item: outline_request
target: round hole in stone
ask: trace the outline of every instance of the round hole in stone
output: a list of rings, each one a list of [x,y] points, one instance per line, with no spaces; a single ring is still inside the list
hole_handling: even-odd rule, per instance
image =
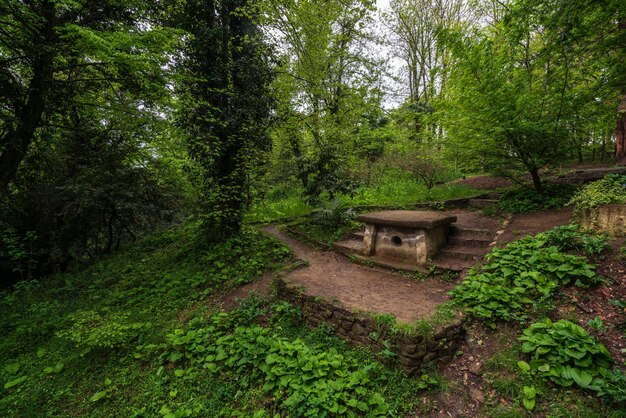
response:
[[[391,241],[394,246],[398,246],[398,247],[402,245],[402,239],[398,236],[393,236],[391,239]]]

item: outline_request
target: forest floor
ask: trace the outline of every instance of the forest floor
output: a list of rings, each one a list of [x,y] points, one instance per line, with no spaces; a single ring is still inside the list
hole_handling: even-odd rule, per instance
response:
[[[306,262],[307,266],[287,273],[284,278],[290,283],[305,287],[308,294],[336,301],[349,310],[391,314],[401,322],[411,322],[431,315],[437,306],[449,300],[448,293],[454,286],[435,277],[419,281],[388,269],[364,266],[353,262],[348,258],[333,251],[318,251],[292,237],[286,235],[273,225],[262,229],[290,247],[296,257]],[[553,227],[570,223],[571,211],[567,209],[544,211],[540,213],[515,215],[503,225],[504,220],[484,215],[480,210],[456,210],[445,211],[458,217],[457,224],[467,228],[474,228],[496,230],[502,228],[503,233],[498,237],[499,242],[508,242],[520,238],[525,235],[541,232]],[[237,291],[237,296],[245,296],[250,292],[265,294],[269,291],[269,278],[258,282],[265,285],[254,283]]]
[[[410,322],[427,317],[434,313],[437,306],[449,299],[447,293],[452,289],[452,285],[435,279],[417,281],[381,268],[363,266],[352,262],[344,256],[331,251],[317,251],[279,231],[277,227],[266,227],[265,231],[273,235],[291,248],[296,257],[307,262],[307,266],[287,273],[284,278],[288,283],[305,287],[308,294],[323,297],[329,300],[335,300],[348,309],[354,311],[392,314],[401,322]]]
[[[474,322],[468,329],[468,336],[451,364],[440,366],[439,371],[448,383],[447,389],[422,399],[423,405],[416,412],[416,416],[450,417],[499,416],[517,416],[516,396],[521,387],[516,377],[519,344],[517,340],[523,326],[506,324],[493,330]],[[275,227],[268,227],[264,230],[277,237],[294,251],[295,256],[308,262],[309,266],[289,273],[287,279],[306,287],[308,293],[338,300],[348,308],[394,314],[400,321],[409,321],[434,309],[436,305],[449,299],[446,292],[454,287],[454,283],[444,282],[434,276],[420,282],[379,268],[370,268],[355,264],[345,257],[330,251],[317,251],[282,233]],[[552,319],[567,319],[585,327],[590,320],[600,317],[605,324],[603,328],[592,332],[609,350],[620,365],[624,360],[626,341],[623,328],[626,323],[625,308],[616,305],[615,301],[626,300],[626,267],[619,251],[624,244],[624,239],[613,239],[610,243],[612,249],[593,261],[608,282],[589,290],[581,290],[573,286],[564,288],[555,303]],[[559,226],[569,224],[572,220],[571,209],[565,208],[510,216],[506,221],[486,216],[480,211],[461,211],[459,221],[479,227],[502,225],[501,233],[498,237],[498,245]],[[579,404],[569,406],[559,402],[544,406],[548,416],[561,416],[587,410],[585,404],[592,401],[593,396],[577,393]]]

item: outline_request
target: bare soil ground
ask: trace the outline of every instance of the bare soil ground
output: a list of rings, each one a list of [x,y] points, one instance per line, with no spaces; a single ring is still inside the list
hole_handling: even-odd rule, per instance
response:
[[[502,177],[497,177],[486,175],[481,175],[458,180],[453,182],[453,184],[461,184],[480,190],[491,190],[508,187],[514,185],[513,181],[510,179]]]
[[[487,216],[480,210],[472,209],[451,209],[444,212],[457,217],[455,224],[458,228],[473,229],[486,229],[494,232],[501,229],[504,219],[502,218]]]
[[[275,227],[266,227],[265,231],[273,235],[291,247],[297,258],[305,261],[310,265],[285,274],[284,279],[290,283],[305,287],[308,294],[336,301],[348,309],[353,311],[385,313],[394,315],[399,321],[409,323],[421,318],[427,317],[434,313],[436,307],[449,299],[447,293],[453,286],[435,279],[429,279],[419,282],[383,269],[365,267],[351,262],[343,256],[330,251],[324,252],[317,251],[284,234]]]
[[[510,242],[521,238],[527,235],[534,234],[548,230],[554,227],[569,224],[572,220],[572,213],[570,208],[563,208],[536,212],[527,214],[517,214],[512,217],[508,225],[499,239],[499,242]]]

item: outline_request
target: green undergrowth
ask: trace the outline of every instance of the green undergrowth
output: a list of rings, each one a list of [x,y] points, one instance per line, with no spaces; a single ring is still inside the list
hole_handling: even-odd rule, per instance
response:
[[[626,202],[626,175],[614,174],[609,174],[600,180],[592,182],[586,185],[572,197],[569,204],[573,206],[575,214],[580,215],[586,210],[604,204],[620,204]]]
[[[243,300],[240,307],[228,314],[220,313],[213,301],[216,292],[258,279],[264,272],[282,267],[292,260],[289,251],[277,242],[254,230],[246,230],[241,237],[213,247],[198,246],[197,225],[191,223],[141,241],[128,250],[106,258],[88,268],[50,277],[44,280],[23,282],[0,295],[0,416],[176,417],[235,416],[330,416],[345,415],[404,416],[419,406],[421,390],[443,386],[442,380],[432,373],[412,378],[378,363],[368,348],[354,349],[335,337],[327,326],[312,330],[303,326],[298,309],[286,304],[254,298]]]
[[[509,325],[503,325],[504,332],[490,335],[490,344],[497,346],[494,354],[487,358],[481,370],[481,375],[489,394],[479,416],[512,417],[541,416],[554,417],[624,417],[624,403],[617,397],[604,395],[598,397],[599,392],[579,386],[575,379],[580,380],[584,384],[588,378],[587,373],[615,376],[624,376],[616,369],[612,370],[616,364],[606,353],[604,347],[580,327],[566,321],[553,322],[545,319],[532,325],[517,338],[510,333],[516,329]],[[625,387],[610,376],[611,382],[602,386],[616,395]],[[549,378],[550,374],[557,375],[563,386]]]
[[[486,257],[488,262],[478,270],[471,270],[462,283],[453,290],[452,294],[455,301],[465,307],[465,311],[471,315],[482,320],[488,325],[495,328],[498,320],[510,321],[515,320],[524,321],[531,312],[540,312],[551,307],[554,294],[560,286],[573,285],[584,288],[600,283],[602,279],[595,271],[595,266],[589,263],[586,257],[568,254],[563,250],[578,246],[577,235],[572,234],[568,235],[557,229],[544,233],[526,237],[510,243],[502,248],[496,248]],[[593,252],[604,245],[605,241],[601,238],[589,238],[583,247]]]
[[[85,269],[19,283],[12,290],[3,292],[0,297],[0,416],[52,416],[73,415],[110,416],[112,411],[122,408],[115,415],[132,415],[128,405],[145,404],[154,393],[146,385],[153,383],[153,376],[145,375],[141,370],[142,364],[133,358],[132,349],[137,344],[156,343],[164,338],[166,331],[189,309],[219,291],[258,279],[263,273],[282,266],[291,259],[290,251],[278,242],[252,229],[245,230],[241,236],[211,247],[199,245],[196,223],[192,222],[143,240],[127,250],[108,257]],[[97,387],[102,387],[105,380],[112,380],[109,392],[117,394],[114,403],[89,402]]]
[[[592,391],[612,402],[622,403],[626,402],[626,376],[614,367],[614,360],[608,350],[585,330],[580,326],[566,320],[561,320],[554,322],[547,318],[533,324],[524,330],[522,336],[518,339],[522,342],[521,351],[529,356],[529,362],[519,360],[518,365],[523,373],[542,380],[548,380],[560,386],[567,387],[574,385],[586,390]],[[534,387],[529,386],[524,394],[523,401],[526,409],[533,410],[535,403]]]
[[[410,207],[418,203],[433,202],[442,202],[447,200],[472,197],[485,193],[462,184],[447,184],[437,185],[429,190],[422,184],[404,173],[397,173],[393,175],[389,174],[375,184],[369,185],[363,185],[355,189],[351,195],[343,195],[338,198],[339,207],[344,209],[362,206],[399,207]],[[246,221],[253,223],[268,223],[284,221],[307,216],[313,213],[316,208],[308,204],[302,194],[301,188],[276,186],[276,192],[271,192],[264,198],[258,201],[246,216]],[[332,200],[327,197],[321,196],[328,200]]]
[[[294,223],[287,226],[287,232],[295,231],[298,235],[298,239],[324,243],[326,246],[330,246],[334,242],[339,240],[343,237],[352,232],[360,230],[362,226],[358,223],[353,221],[348,221],[336,226],[326,226],[326,225],[309,222]]]
[[[535,189],[527,188],[510,190],[504,193],[498,204],[498,208],[502,211],[510,213],[528,213],[540,210],[555,209],[564,207],[570,200],[576,191],[576,187],[564,184],[559,184],[555,185],[546,185],[542,194],[538,193]]]
[[[363,206],[400,206],[428,202],[437,202],[455,199],[472,197],[481,194],[481,192],[463,184],[452,184],[436,185],[430,190],[420,183],[417,183],[414,179],[401,176],[396,177],[387,177],[385,181],[373,186],[359,188],[352,197],[345,196],[341,200],[342,206],[348,207]]]
[[[378,313],[369,315],[374,321],[378,325],[388,334],[392,336],[396,336],[400,335],[407,336],[421,336],[426,338],[430,337],[443,327],[451,323],[455,320],[458,308],[453,302],[447,302],[438,305],[430,316],[416,320],[412,322],[399,322],[395,316],[391,314]]]
[[[174,375],[181,377],[194,373],[209,379],[238,382],[241,390],[258,394],[266,402],[251,406],[249,413],[253,416],[307,416],[314,417],[337,416],[394,416],[408,411],[405,402],[411,403],[408,392],[391,394],[390,385],[418,390],[425,388],[421,379],[408,378],[399,372],[387,369],[373,360],[370,353],[347,348],[322,328],[303,338],[294,327],[294,321],[298,320],[298,309],[284,303],[279,303],[257,313],[271,315],[268,320],[270,326],[264,327],[250,322],[251,318],[236,311],[230,314],[220,313],[208,318],[198,318],[183,329],[178,329],[168,335],[168,343],[156,349],[165,365],[174,364]]]

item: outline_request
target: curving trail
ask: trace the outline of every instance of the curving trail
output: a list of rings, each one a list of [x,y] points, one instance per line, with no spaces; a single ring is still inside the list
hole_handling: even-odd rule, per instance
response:
[[[303,286],[308,294],[336,301],[349,310],[353,311],[386,313],[394,315],[400,322],[412,322],[418,319],[427,317],[433,313],[437,305],[446,302],[449,298],[447,293],[453,286],[434,279],[429,279],[419,282],[383,269],[365,267],[351,262],[343,256],[331,251],[322,252],[314,250],[283,233],[273,225],[262,229],[267,233],[271,234],[289,246],[298,258],[308,262],[309,266],[287,273],[283,278],[287,283]]]

